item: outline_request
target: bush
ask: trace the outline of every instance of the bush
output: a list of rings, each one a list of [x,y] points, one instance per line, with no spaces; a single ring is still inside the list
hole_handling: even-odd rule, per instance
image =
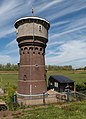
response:
[[[85,91],[86,90],[86,86],[83,82],[83,84],[76,84],[76,91]]]

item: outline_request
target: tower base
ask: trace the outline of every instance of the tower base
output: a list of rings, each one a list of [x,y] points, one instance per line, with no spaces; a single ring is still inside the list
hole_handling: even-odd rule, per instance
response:
[[[38,105],[45,104],[45,98],[49,97],[48,96],[48,94],[46,93],[33,95],[26,95],[17,93],[17,100],[19,105],[24,105],[28,106],[33,105]]]

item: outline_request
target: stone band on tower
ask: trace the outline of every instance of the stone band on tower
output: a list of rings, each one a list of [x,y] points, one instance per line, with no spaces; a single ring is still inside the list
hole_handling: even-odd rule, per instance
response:
[[[46,94],[47,90],[47,87],[45,79],[46,74],[45,69],[45,52],[46,44],[48,41],[48,30],[50,26],[50,24],[47,20],[37,17],[23,17],[25,18],[18,19],[15,24],[18,45],[20,49],[20,58],[19,71],[18,88],[18,95],[21,96],[25,97],[25,96],[42,95],[44,91]]]

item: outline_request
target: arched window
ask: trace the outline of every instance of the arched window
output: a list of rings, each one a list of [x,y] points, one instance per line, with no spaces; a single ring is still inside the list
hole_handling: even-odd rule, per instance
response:
[[[37,46],[35,49],[36,50],[38,50]]]
[[[28,48],[26,47],[24,49],[26,55],[28,51]]]
[[[29,51],[30,50],[33,48],[29,47]]]

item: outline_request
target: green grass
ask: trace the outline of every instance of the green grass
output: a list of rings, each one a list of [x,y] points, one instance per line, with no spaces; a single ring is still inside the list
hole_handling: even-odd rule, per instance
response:
[[[31,107],[27,109],[19,110],[15,112],[12,112],[16,114],[11,115],[14,117],[12,118],[23,119],[85,119],[86,117],[86,101],[82,101],[84,102],[73,102],[69,103],[57,104],[51,104],[46,106],[36,107]],[[76,85],[76,83],[81,83],[86,82],[86,73],[85,71],[81,72],[83,71],[78,72],[77,70],[77,72],[71,71],[48,71],[47,74],[47,79],[48,79],[50,75],[63,75],[69,77],[69,78],[74,80]],[[0,80],[2,80],[2,84],[4,87],[6,83],[9,82],[9,83],[14,85],[17,86],[18,78],[18,74],[14,72],[10,72],[6,73],[6,72],[4,73],[0,72]]]
[[[2,86],[6,86],[4,85],[8,82],[13,85],[17,86],[18,78],[18,74],[12,73],[10,75],[10,71],[9,73],[5,74],[7,73],[0,73],[0,80],[2,84]]]
[[[62,75],[66,76],[71,79],[75,81],[75,84],[80,84],[86,82],[86,71],[67,71],[61,70],[63,71],[59,70],[61,71],[57,70],[59,71],[48,71],[47,74],[47,81],[50,75]],[[8,82],[11,84],[15,85],[16,86],[17,86],[18,78],[18,72],[11,72],[9,71],[7,72],[3,71],[5,72],[0,72],[0,81],[2,81],[2,86],[3,86]]]
[[[47,79],[48,79],[50,75],[63,75],[69,78],[70,79],[74,80],[75,82],[75,84],[80,84],[86,82],[86,71],[48,71],[47,74]]]
[[[86,117],[86,101],[84,102],[77,102],[71,103],[55,104],[51,104],[44,107],[45,106],[37,107],[31,107],[26,110],[22,110],[19,114],[17,111],[14,115],[14,118],[25,119],[85,119]]]

